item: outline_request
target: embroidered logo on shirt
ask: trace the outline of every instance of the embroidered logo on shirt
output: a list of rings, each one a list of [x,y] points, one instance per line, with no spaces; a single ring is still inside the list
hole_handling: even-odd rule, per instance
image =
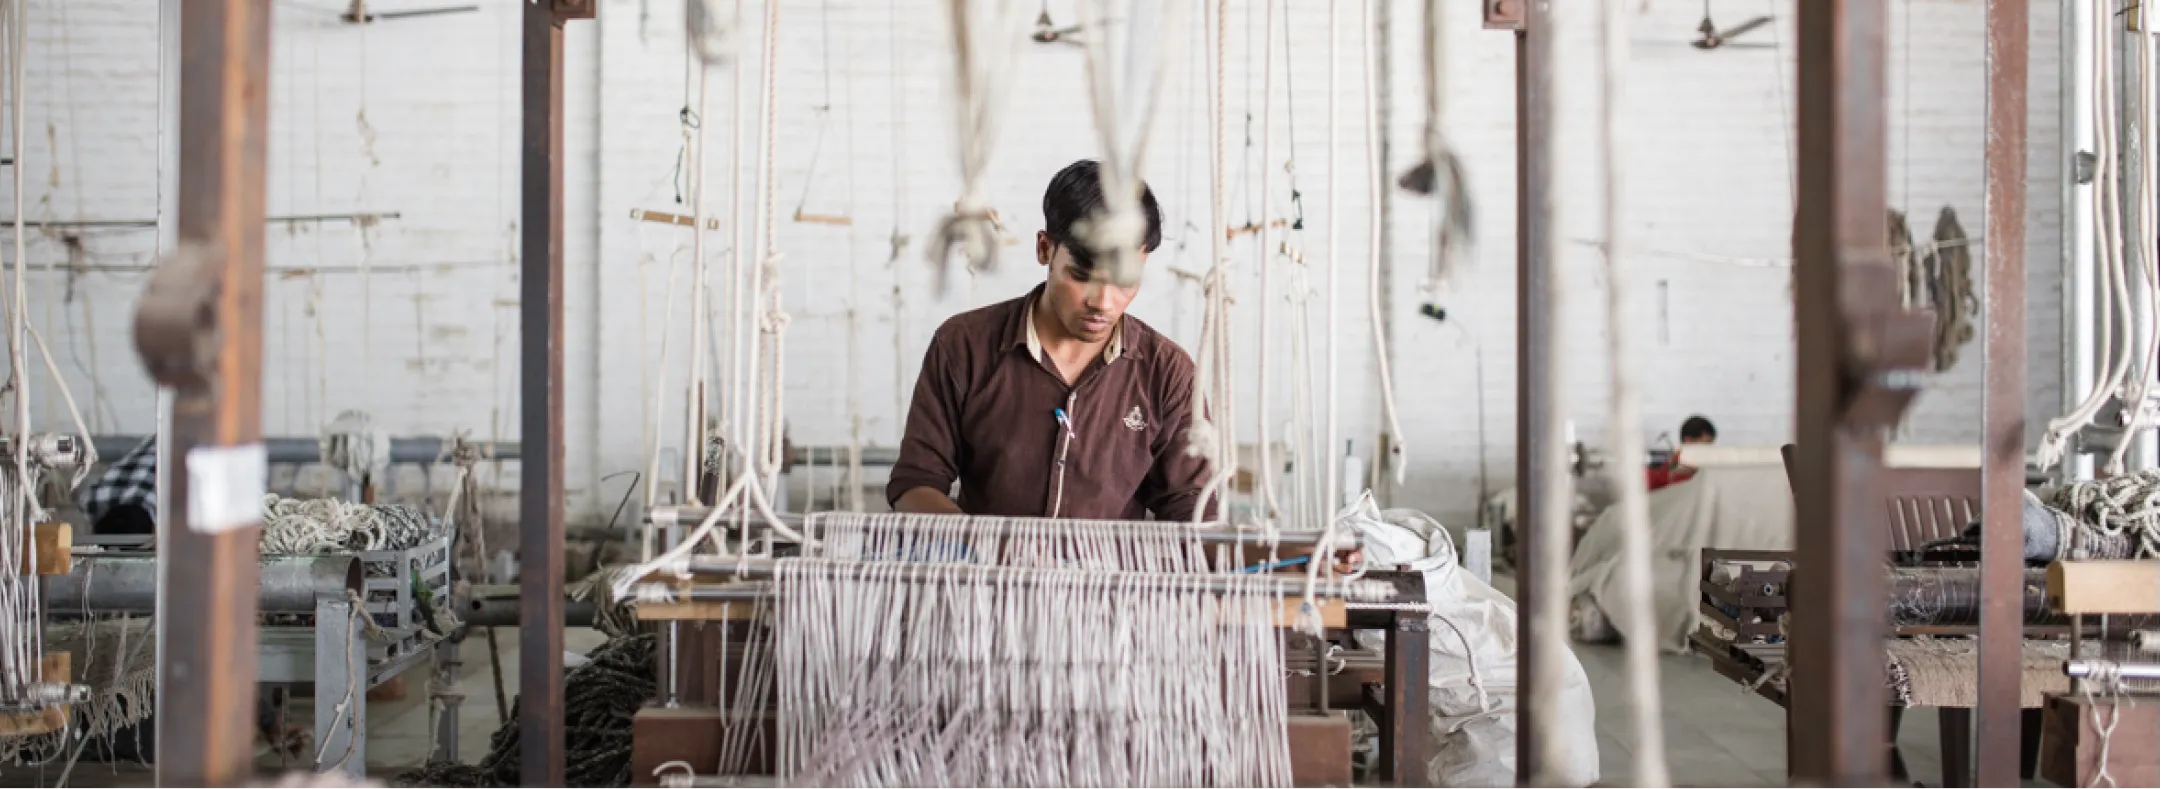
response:
[[[1138,432],[1144,430],[1147,425],[1140,406],[1135,406],[1131,410],[1123,419],[1123,424],[1130,430]]]

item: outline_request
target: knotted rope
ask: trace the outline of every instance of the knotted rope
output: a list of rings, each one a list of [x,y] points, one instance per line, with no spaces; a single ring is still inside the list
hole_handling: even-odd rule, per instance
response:
[[[330,423],[323,428],[319,438],[319,449],[322,462],[344,472],[349,480],[383,479],[391,462],[391,439],[387,431],[377,426],[371,414],[358,410],[348,410],[341,413]]]
[[[1015,68],[1011,61],[1026,32],[1025,4],[1014,0],[947,0],[955,48],[957,130],[963,189],[952,213],[940,220],[925,253],[933,268],[936,293],[942,297],[948,288],[949,259],[957,247],[971,273],[986,273],[995,268],[1000,225],[988,202],[986,176]]]
[[[1141,277],[1141,252],[1148,227],[1140,206],[1144,183],[1141,173],[1163,89],[1168,80],[1168,64],[1182,39],[1187,3],[1124,2],[1126,25],[1110,25],[1112,0],[1085,0],[1078,5],[1082,24],[1088,90],[1094,123],[1103,152],[1099,173],[1105,206],[1094,216],[1083,219],[1075,229],[1080,239],[1095,256],[1106,282],[1123,287],[1137,286]],[[1139,16],[1151,8],[1161,13],[1159,24],[1145,24]],[[1153,58],[1141,55],[1143,36],[1153,36]],[[1219,212],[1217,228],[1224,226]]]

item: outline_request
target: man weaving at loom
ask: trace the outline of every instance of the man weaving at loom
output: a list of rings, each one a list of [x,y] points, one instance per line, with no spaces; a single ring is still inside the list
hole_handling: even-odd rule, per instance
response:
[[[954,316],[937,329],[923,362],[886,497],[896,511],[1030,517],[1191,520],[1208,480],[1207,460],[1187,452],[1195,362],[1175,343],[1124,311],[1139,289],[1098,277],[1096,256],[1077,237],[1105,204],[1097,162],[1081,160],[1054,176],[1043,198],[1045,229],[1037,235],[1036,260],[1047,269],[1044,283],[1022,297]],[[1163,222],[1156,196],[1144,186],[1140,202],[1147,221],[1142,258],[1161,243]],[[958,498],[948,495],[958,480]]]

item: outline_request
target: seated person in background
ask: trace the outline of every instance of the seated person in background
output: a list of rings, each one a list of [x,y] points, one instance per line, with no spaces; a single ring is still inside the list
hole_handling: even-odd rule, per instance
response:
[[[1688,480],[1694,476],[1696,470],[1680,463],[1681,452],[1675,452],[1665,465],[1648,469],[1647,474],[1648,489],[1654,491],[1670,485]],[[1716,427],[1706,418],[1700,415],[1694,415],[1685,420],[1680,429],[1680,443],[1684,446],[1694,444],[1713,444],[1716,439]]]

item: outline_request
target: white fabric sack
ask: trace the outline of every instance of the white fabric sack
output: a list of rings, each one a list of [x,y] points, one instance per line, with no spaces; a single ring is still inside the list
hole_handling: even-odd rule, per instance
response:
[[[1339,515],[1339,522],[1361,536],[1366,567],[1417,571],[1424,575],[1429,606],[1429,699],[1432,717],[1430,735],[1434,754],[1427,767],[1432,786],[1514,786],[1516,767],[1517,612],[1513,600],[1461,568],[1450,532],[1424,513],[1408,509],[1378,510],[1369,493]],[[1556,786],[1583,787],[1599,781],[1600,765],[1595,726],[1595,699],[1581,664],[1568,653],[1568,680],[1561,689],[1563,714],[1550,724],[1551,734],[1567,745],[1569,756],[1549,780]]]
[[[1684,652],[1700,621],[1700,555],[1704,548],[1743,550],[1792,550],[1794,513],[1792,492],[1782,465],[1704,467],[1693,479],[1650,492],[1648,506],[1653,545],[1652,572],[1656,631],[1646,634],[1632,633],[1626,621],[1615,616],[1625,598],[1619,569],[1622,538],[1618,508],[1609,508],[1582,536],[1571,556],[1570,598],[1588,594],[1623,638],[1651,638],[1665,651]]]

